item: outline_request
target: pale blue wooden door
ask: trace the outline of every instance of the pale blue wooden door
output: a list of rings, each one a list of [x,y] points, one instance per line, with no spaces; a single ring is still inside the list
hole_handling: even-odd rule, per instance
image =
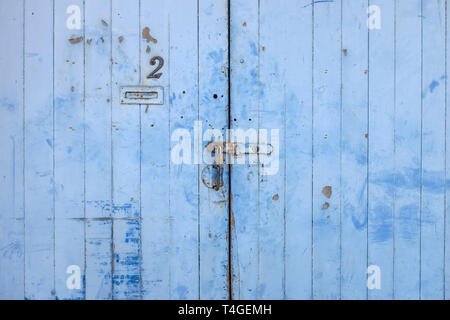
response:
[[[171,138],[171,132],[184,127],[192,136],[195,120],[223,131],[227,125],[227,82],[228,31],[227,1],[91,0],[0,0],[0,68],[2,75],[0,81],[0,299],[228,299],[228,175],[226,166],[222,172],[223,185],[218,192],[201,181],[214,175],[214,170],[205,173],[201,164],[173,164],[170,156],[172,146],[180,142]],[[125,105],[121,103],[121,86],[162,86],[163,105]],[[160,77],[148,77],[161,64]],[[74,277],[81,275],[80,284]]]
[[[447,190],[448,173],[447,136],[448,0],[230,0],[38,0],[0,0],[0,246],[0,299],[312,299],[448,299],[450,275]],[[222,139],[228,150],[215,149],[213,162],[207,163],[210,141]],[[217,165],[219,151],[228,162]]]
[[[450,298],[450,264],[447,191],[448,171],[447,131],[448,2],[443,0],[280,0],[232,0],[231,5],[231,128],[269,130],[259,138],[260,147],[269,142],[280,147],[271,160],[257,165],[233,165],[231,180],[233,225],[232,236],[232,296],[237,299],[440,299]]]

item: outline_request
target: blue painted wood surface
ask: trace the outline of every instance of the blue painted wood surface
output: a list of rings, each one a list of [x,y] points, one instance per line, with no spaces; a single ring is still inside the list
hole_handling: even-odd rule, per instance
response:
[[[9,43],[0,50],[0,224],[0,299],[257,299],[449,299],[450,276],[447,187],[448,176],[447,135],[448,0],[282,0],[277,2],[266,0],[173,0],[169,1],[115,0],[6,0],[0,2],[0,43]],[[222,165],[219,191],[207,184],[217,178],[212,164],[194,161],[205,157],[206,144],[219,137],[229,142],[236,138],[227,133],[227,128],[248,133],[266,130],[268,135],[255,135],[260,149],[251,162]],[[120,99],[120,86],[163,86],[164,105],[122,105]],[[171,151],[183,142],[172,134],[182,129],[190,137],[189,163],[174,164]],[[165,61],[160,79],[146,77],[156,68],[149,60],[160,55]],[[79,27],[68,28],[67,19],[74,14],[73,5],[80,9]],[[80,287],[74,288],[68,283],[74,266],[80,269]],[[380,288],[369,282],[379,267]],[[269,143],[273,146],[270,166],[264,151]]]

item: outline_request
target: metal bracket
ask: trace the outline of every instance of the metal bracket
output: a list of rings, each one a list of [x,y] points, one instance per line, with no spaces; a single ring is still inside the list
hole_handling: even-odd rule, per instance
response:
[[[207,151],[215,153],[215,164],[223,164],[223,154],[225,153],[235,157],[240,157],[245,155],[254,154],[259,154],[270,155],[273,151],[273,146],[270,144],[255,144],[247,143],[249,144],[234,142],[221,142],[213,141],[208,143],[205,147]],[[243,148],[244,152],[240,152]],[[266,149],[268,151],[262,151]],[[266,148],[261,148],[263,146]]]
[[[133,104],[156,105],[164,105],[164,88],[160,86],[121,86],[120,89],[120,103],[129,105]]]

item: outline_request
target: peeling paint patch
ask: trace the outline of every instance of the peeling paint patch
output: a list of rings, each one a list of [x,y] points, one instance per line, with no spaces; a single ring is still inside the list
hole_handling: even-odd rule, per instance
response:
[[[150,34],[150,30],[149,27],[145,27],[142,32],[142,38],[146,40],[148,42],[146,43],[152,42],[156,44],[157,43],[157,39],[153,38]]]
[[[68,41],[72,44],[76,44],[80,43],[83,39],[83,36],[79,36],[81,37],[73,38],[68,39]]]
[[[328,198],[330,198],[332,194],[332,187],[330,186],[325,186],[324,188],[323,186],[322,193]]]

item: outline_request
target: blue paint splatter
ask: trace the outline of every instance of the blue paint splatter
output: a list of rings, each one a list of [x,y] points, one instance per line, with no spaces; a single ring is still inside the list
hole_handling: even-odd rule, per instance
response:
[[[208,54],[209,57],[216,63],[220,63],[224,61],[224,50],[222,49],[214,51],[213,51]]]
[[[429,86],[429,91],[432,93],[433,92],[435,88],[439,86],[439,82],[438,82],[434,80],[433,80]]]

